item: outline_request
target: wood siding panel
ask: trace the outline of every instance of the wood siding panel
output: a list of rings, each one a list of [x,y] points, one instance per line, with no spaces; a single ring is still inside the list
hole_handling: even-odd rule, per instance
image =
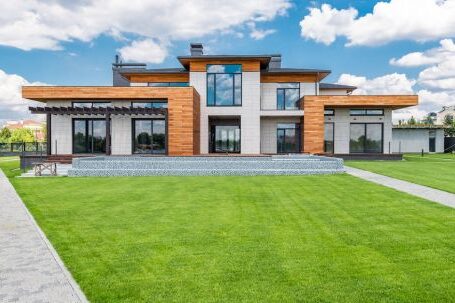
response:
[[[193,87],[84,87],[48,87],[23,87],[22,92],[24,98],[40,101],[51,101],[48,106],[52,106],[52,100],[79,100],[83,99],[96,100],[114,100],[153,99],[168,99],[168,115],[167,119],[168,127],[168,154],[172,156],[187,156],[199,154],[199,95]]]
[[[209,64],[241,64],[242,66],[242,71],[245,72],[256,72],[260,71],[260,61],[258,60],[203,60],[199,60],[195,61],[191,61],[190,64],[190,71],[195,72],[206,72],[207,68],[206,65]]]
[[[261,74],[261,80],[259,80],[263,83],[288,82],[306,82],[313,83],[317,81],[317,75],[315,74],[289,74],[284,73],[280,74]]]
[[[180,74],[137,74],[125,75],[125,77],[131,82],[138,83],[151,82],[189,82],[189,74],[182,74],[178,73]]]

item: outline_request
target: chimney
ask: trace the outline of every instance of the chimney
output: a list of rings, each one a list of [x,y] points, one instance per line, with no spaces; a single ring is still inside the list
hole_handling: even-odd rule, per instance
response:
[[[191,56],[202,56],[203,54],[203,47],[202,43],[191,43],[190,46],[190,52]]]
[[[281,68],[281,54],[273,54],[275,55],[271,55],[271,59],[269,65],[269,69]]]

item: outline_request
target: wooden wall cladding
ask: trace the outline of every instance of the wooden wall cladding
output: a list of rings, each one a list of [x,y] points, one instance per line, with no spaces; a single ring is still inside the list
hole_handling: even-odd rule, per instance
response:
[[[207,64],[241,64],[242,66],[242,71],[245,72],[256,72],[260,71],[260,61],[258,60],[196,60],[190,62],[190,71],[195,72],[206,72],[207,68]]]
[[[395,109],[418,105],[418,95],[381,95],[373,96],[351,95],[335,95],[333,96],[305,96],[303,104],[304,113],[303,124],[303,151],[309,153],[323,153],[324,135],[324,107],[334,108],[341,107],[360,107],[391,108]]]
[[[281,73],[279,74],[261,74],[261,82],[263,83],[288,82],[306,82],[313,83],[317,81],[317,75],[315,74],[295,74]]]
[[[126,78],[131,82],[139,83],[150,82],[189,82],[189,73],[179,73],[177,74],[135,74],[125,75]]]
[[[198,92],[192,87],[89,87],[56,87],[46,86],[40,87],[35,86],[31,87],[22,87],[22,93],[24,98],[40,101],[65,100],[79,100],[83,99],[92,100],[103,100],[164,99],[168,99],[168,154],[172,156],[187,156],[199,154],[199,131],[200,123],[199,110],[200,106]]]

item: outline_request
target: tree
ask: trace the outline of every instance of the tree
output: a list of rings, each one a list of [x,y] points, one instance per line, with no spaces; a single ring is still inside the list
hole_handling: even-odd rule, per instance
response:
[[[431,113],[426,116],[425,117],[422,121],[423,124],[428,125],[432,125],[434,124],[434,120],[432,115]]]
[[[407,122],[408,125],[416,125],[417,124],[416,119],[412,116]]]
[[[444,132],[445,136],[447,136],[451,137],[455,136],[455,121],[453,115],[452,115],[449,114],[444,117],[443,125],[445,126]]]
[[[0,134],[0,143],[8,143],[10,139],[11,135],[11,131],[6,127],[5,127],[1,129]]]
[[[33,133],[30,129],[21,128],[19,129],[15,129],[12,133],[10,138],[10,142],[12,143],[21,142],[36,142],[35,137]]]

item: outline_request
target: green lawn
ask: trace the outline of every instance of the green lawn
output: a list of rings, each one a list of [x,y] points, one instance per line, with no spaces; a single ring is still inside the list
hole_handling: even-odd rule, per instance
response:
[[[446,302],[455,298],[455,210],[426,201],[346,175],[331,176],[219,177],[143,177],[121,178],[11,178],[13,184],[90,300],[94,302],[281,302],[301,301],[324,302]],[[9,162],[0,164],[7,172],[14,167]]]
[[[345,161],[346,165],[370,171],[395,178],[404,180],[442,190],[455,193],[455,154],[425,154],[423,158],[418,154],[406,154],[403,161]]]

